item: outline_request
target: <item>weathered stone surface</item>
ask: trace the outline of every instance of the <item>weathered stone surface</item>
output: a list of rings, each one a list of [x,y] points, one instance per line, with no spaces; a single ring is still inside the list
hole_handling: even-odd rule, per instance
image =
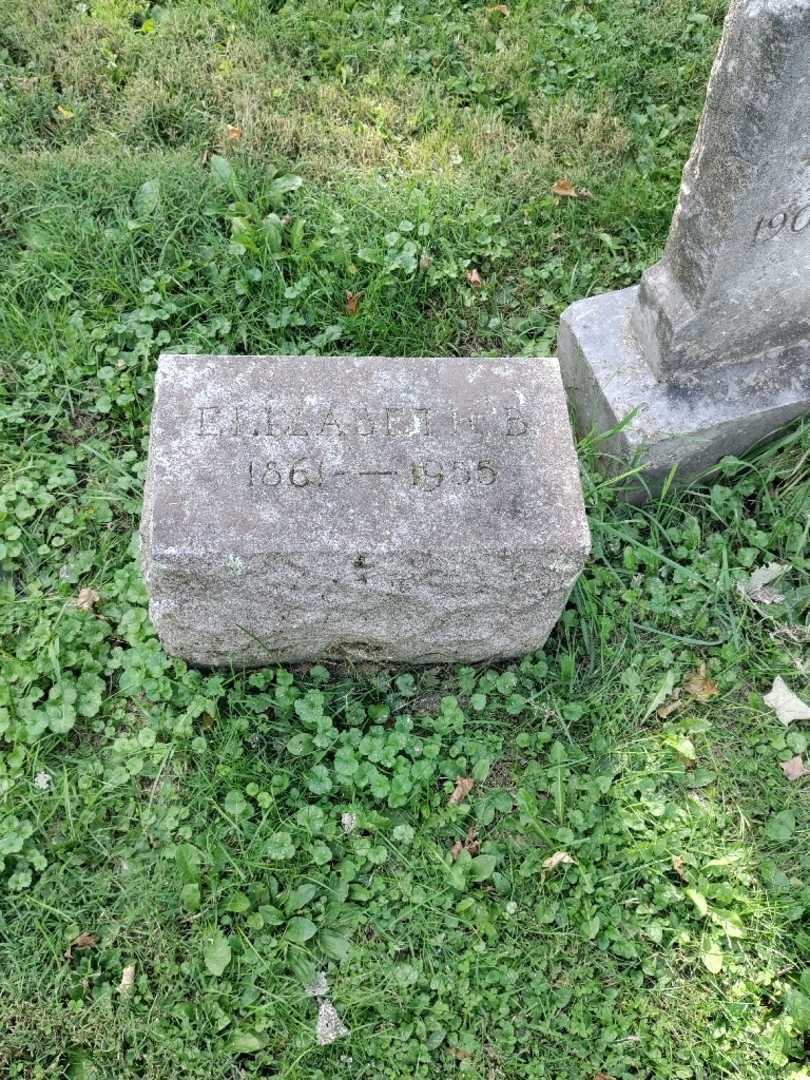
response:
[[[589,536],[559,370],[555,360],[507,360],[161,356],[157,376],[142,527],[142,564],[150,596],[150,615],[167,650],[200,664],[245,666],[323,658],[409,663],[476,660],[516,655],[540,646],[558,618],[589,550]]]
[[[575,402],[582,429],[611,427],[637,406],[639,414],[611,444],[622,455],[635,450],[649,466],[647,479],[653,491],[672,465],[678,465],[679,480],[688,480],[726,454],[742,452],[783,423],[810,410],[810,161],[805,138],[810,118],[810,0],[734,0],[710,80],[702,122],[686,168],[664,258],[645,273],[638,288],[584,301],[564,313],[558,350],[564,380]]]
[[[559,354],[564,359],[566,388],[581,428],[608,432],[637,408],[634,419],[600,445],[607,471],[618,473],[637,460],[645,463],[644,482],[630,489],[629,497],[637,502],[660,490],[675,465],[682,480],[700,475],[724,456],[740,454],[790,421],[810,411],[810,365],[800,367],[791,382],[776,382],[771,371],[750,364],[713,368],[687,382],[657,381],[628,325],[639,292],[637,286],[576,302],[565,311],[560,325]]]
[[[657,376],[671,379],[712,366],[752,361],[784,372],[810,355],[810,155],[806,146],[810,117],[810,0],[739,0],[731,7],[709,84],[704,113],[684,176],[664,258],[644,274],[632,321],[644,353]]]

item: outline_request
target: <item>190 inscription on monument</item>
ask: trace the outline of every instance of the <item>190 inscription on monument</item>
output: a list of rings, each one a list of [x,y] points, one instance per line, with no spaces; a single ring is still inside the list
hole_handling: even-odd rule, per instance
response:
[[[153,620],[167,649],[199,663],[245,665],[323,657],[406,661],[467,660],[519,654],[543,643],[588,553],[588,536],[565,403],[556,360],[514,360],[163,356],[159,362],[142,530],[142,557]]]

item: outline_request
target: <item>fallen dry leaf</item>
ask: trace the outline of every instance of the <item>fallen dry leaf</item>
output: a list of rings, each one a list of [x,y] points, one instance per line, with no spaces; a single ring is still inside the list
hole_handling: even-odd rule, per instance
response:
[[[471,826],[464,841],[456,841],[450,850],[452,856],[455,861],[463,851],[467,851],[472,856],[478,855],[480,848],[480,843],[477,837],[477,832],[474,826]]]
[[[684,688],[689,695],[704,704],[719,692],[719,686],[707,675],[705,662],[699,668],[688,676],[684,683]]]
[[[755,602],[765,605],[778,604],[782,603],[785,599],[785,595],[769,588],[764,587],[748,594],[750,599]]]
[[[670,699],[657,709],[656,714],[659,719],[665,719],[684,706],[686,703],[682,698],[682,693],[680,687],[673,692]]]
[[[336,1040],[350,1035],[350,1030],[343,1022],[332,1003],[327,998],[319,999],[319,1008],[316,1029],[316,1035],[319,1045],[324,1046],[329,1045]]]
[[[783,626],[774,628],[770,633],[770,637],[783,638],[797,644],[801,644],[810,643],[810,627],[794,626]],[[803,662],[798,658],[794,658],[794,664],[802,673],[806,667],[810,673],[810,666]]]
[[[614,1080],[607,1074],[600,1072],[594,1078],[594,1080]]]
[[[551,193],[559,197],[582,199],[591,198],[591,192],[585,189],[578,189],[566,179],[558,179],[551,188]]]
[[[457,805],[464,801],[474,787],[474,780],[471,778],[458,777],[454,789],[448,800],[448,805]]]
[[[810,719],[810,707],[789,688],[781,677],[776,677],[770,692],[764,696],[764,703],[775,711],[780,722],[786,726],[797,720],[805,720]]]
[[[562,851],[558,851],[544,861],[543,865],[546,870],[553,870],[559,865],[574,864],[575,860],[566,852]]]
[[[553,194],[562,197],[576,197],[576,189],[568,180],[562,179],[558,179],[551,188]]]
[[[228,124],[226,130],[226,136],[229,141],[236,141],[242,138],[243,131],[242,126],[236,125]]]
[[[346,293],[346,310],[349,315],[357,315],[359,304],[362,294],[348,291]]]
[[[771,562],[764,567],[760,567],[752,573],[748,581],[743,585],[738,586],[738,591],[753,601],[762,604],[773,604],[784,601],[784,596],[768,588],[771,583],[789,569],[787,565]]]
[[[322,971],[317,973],[311,983],[305,987],[305,993],[309,996],[319,998],[326,998],[329,994],[328,980],[325,972]]]
[[[793,781],[797,780],[805,776],[810,775],[810,771],[805,766],[800,754],[787,761],[781,763],[781,767],[787,779]]]
[[[124,967],[118,989],[120,994],[125,995],[129,993],[133,987],[135,975],[135,964]]]
[[[498,4],[487,8],[487,13],[498,13],[504,16],[508,16],[510,13],[510,9],[507,5],[503,4]]]
[[[79,593],[76,602],[76,606],[81,610],[89,612],[93,611],[94,607],[100,598],[98,592],[90,588],[82,588]]]
[[[70,943],[64,954],[65,959],[71,959],[73,949],[82,950],[94,947],[97,943],[97,938],[94,934],[86,932],[82,932]]]
[[[480,288],[483,283],[477,268],[474,268],[466,272],[466,278],[469,284],[474,288]]]
[[[676,855],[672,857],[672,868],[682,880],[687,880],[687,876],[685,872],[685,867],[683,857]]]
[[[457,1047],[449,1047],[450,1054],[459,1060],[465,1061],[472,1058],[473,1054]]]

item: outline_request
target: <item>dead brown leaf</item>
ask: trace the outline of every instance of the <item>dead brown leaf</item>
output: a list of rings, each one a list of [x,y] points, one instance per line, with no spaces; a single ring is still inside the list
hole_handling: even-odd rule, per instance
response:
[[[477,268],[474,268],[466,272],[466,278],[469,284],[474,288],[480,288],[483,283]]]
[[[472,1054],[457,1047],[449,1047],[449,1053],[456,1058],[461,1061],[472,1059]]]
[[[79,593],[76,602],[77,608],[84,611],[91,612],[100,599],[99,593],[95,590],[90,588],[82,588]]]
[[[243,131],[242,127],[234,124],[228,124],[226,128],[226,136],[229,141],[237,141],[242,138]]]
[[[707,675],[706,664],[702,663],[699,668],[688,676],[684,683],[684,688],[688,694],[704,704],[719,692],[719,686]]]
[[[357,314],[362,293],[355,293],[347,290],[346,295],[346,310],[348,314],[353,316]]]
[[[487,8],[487,13],[498,13],[504,16],[508,16],[510,13],[510,9],[507,5],[503,4],[498,4]]]
[[[573,864],[576,862],[569,853],[562,851],[558,851],[544,861],[543,865],[546,870],[554,870],[558,865]]]
[[[464,801],[470,793],[474,786],[474,780],[471,778],[458,777],[456,781],[454,789],[448,800],[448,805],[458,805]]]
[[[131,964],[126,966],[123,970],[120,982],[118,988],[120,994],[125,995],[130,992],[134,983],[135,973],[135,965]]]
[[[676,855],[672,857],[672,868],[682,880],[687,880],[687,875],[685,871],[685,866],[683,857]]]
[[[613,1078],[602,1072],[598,1072],[594,1078],[594,1080],[613,1080]]]
[[[568,180],[562,179],[558,179],[553,185],[551,190],[553,194],[562,197],[576,197],[576,189]]]
[[[560,178],[552,186],[551,191],[555,196],[566,198],[585,199],[591,197],[591,192],[586,189],[578,189],[567,180]]]
[[[665,719],[684,706],[686,703],[681,696],[682,693],[680,687],[673,692],[670,699],[657,709],[656,714],[659,719]]]
[[[94,947],[97,943],[97,936],[88,932],[82,932],[70,943],[64,954],[65,959],[71,959],[73,950],[84,950]]]
[[[473,825],[468,830],[466,837],[464,841],[456,841],[450,850],[453,860],[457,859],[462,852],[467,851],[472,857],[480,853],[480,843],[477,837],[477,831]]]
[[[806,767],[800,754],[787,761],[781,763],[781,767],[788,780],[794,781],[806,776],[810,775],[810,771]]]

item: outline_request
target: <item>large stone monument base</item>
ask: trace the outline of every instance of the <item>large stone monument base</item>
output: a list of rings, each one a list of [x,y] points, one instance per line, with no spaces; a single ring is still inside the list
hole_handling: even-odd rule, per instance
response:
[[[682,483],[696,478],[726,455],[738,455],[795,418],[810,412],[810,365],[803,363],[777,373],[764,362],[710,367],[673,382],[656,380],[629,325],[640,288],[636,286],[575,302],[564,312],[560,326],[558,356],[564,382],[581,432],[607,432],[633,414],[623,428],[599,445],[607,472],[617,474],[635,463],[645,466],[641,478],[629,491],[634,502],[660,491],[673,467],[677,467],[676,481]]]
[[[624,469],[636,459],[645,465],[648,489],[658,489],[675,466],[679,482],[695,478],[726,455],[739,455],[792,419],[810,411],[810,162],[806,136],[810,115],[810,0],[732,0],[708,87],[705,108],[684,175],[663,258],[643,274],[639,287],[600,296],[573,305],[563,316],[558,349],[562,370],[582,427],[606,433],[632,413],[632,418],[604,447]]]

